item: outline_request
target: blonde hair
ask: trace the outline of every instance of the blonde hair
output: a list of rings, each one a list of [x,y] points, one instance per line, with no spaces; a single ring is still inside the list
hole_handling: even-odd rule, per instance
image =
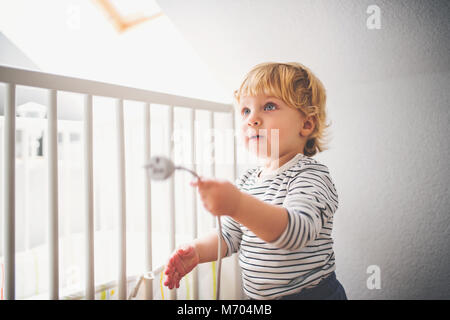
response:
[[[246,76],[239,89],[234,92],[234,96],[238,104],[242,96],[255,96],[259,94],[263,94],[280,99],[289,106],[300,110],[304,116],[313,116],[315,123],[315,128],[308,138],[304,148],[304,155],[311,156],[328,149],[327,144],[326,129],[331,125],[326,123],[326,91],[321,81],[306,67],[299,63],[275,63],[269,62],[256,65]]]

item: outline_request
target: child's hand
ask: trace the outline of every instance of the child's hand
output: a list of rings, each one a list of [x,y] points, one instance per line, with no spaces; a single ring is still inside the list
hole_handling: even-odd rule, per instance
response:
[[[165,271],[166,279],[164,283],[169,289],[173,289],[174,287],[179,288],[181,278],[191,271],[199,262],[199,257],[197,252],[194,246],[190,245],[187,245],[183,247],[176,250],[167,263]]]
[[[224,180],[210,179],[199,179],[190,183],[191,186],[197,186],[204,206],[208,211],[214,215],[224,215],[233,216],[237,210],[241,196],[241,192],[238,188],[228,181]]]

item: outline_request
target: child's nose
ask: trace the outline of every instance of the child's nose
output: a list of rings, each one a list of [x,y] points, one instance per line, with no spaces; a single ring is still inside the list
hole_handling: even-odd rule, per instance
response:
[[[249,125],[254,126],[260,125],[261,124],[261,120],[259,119],[251,118],[253,119],[249,119]]]

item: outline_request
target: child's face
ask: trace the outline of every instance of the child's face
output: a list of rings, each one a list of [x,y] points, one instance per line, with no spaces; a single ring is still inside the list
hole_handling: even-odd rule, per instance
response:
[[[272,158],[272,147],[278,148],[278,157],[289,153],[297,153],[303,150],[302,146],[305,142],[305,138],[300,135],[303,125],[304,117],[300,111],[285,104],[282,100],[262,94],[255,96],[246,96],[242,97],[238,106],[238,111],[241,121],[241,133],[246,149],[255,150],[258,157],[265,158]],[[278,130],[278,140],[276,136],[272,137],[271,130]],[[262,135],[259,138],[253,137],[258,134]],[[273,157],[277,156],[274,153]]]

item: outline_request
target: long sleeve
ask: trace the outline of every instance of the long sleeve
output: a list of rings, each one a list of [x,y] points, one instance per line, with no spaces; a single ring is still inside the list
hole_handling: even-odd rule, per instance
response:
[[[338,207],[338,197],[335,186],[331,179],[328,169],[325,165],[315,164],[299,170],[290,181],[287,187],[287,194],[282,205],[287,211],[288,215],[288,225],[278,239],[271,243],[273,245],[282,249],[291,250],[297,250],[306,246],[308,242],[316,239],[325,223],[333,216]]]
[[[227,216],[222,216],[222,236],[227,244],[227,248],[226,257],[230,256],[235,253],[239,250],[242,237],[242,232],[241,225],[237,222],[231,218]],[[241,189],[245,179],[247,179],[250,174],[251,170],[246,170],[240,177],[236,179],[235,184],[241,191]]]
[[[231,218],[225,215],[222,219],[222,236],[225,241],[227,245],[227,251],[225,255],[227,257],[231,255],[239,250],[242,237],[242,231],[239,223],[235,221]]]

